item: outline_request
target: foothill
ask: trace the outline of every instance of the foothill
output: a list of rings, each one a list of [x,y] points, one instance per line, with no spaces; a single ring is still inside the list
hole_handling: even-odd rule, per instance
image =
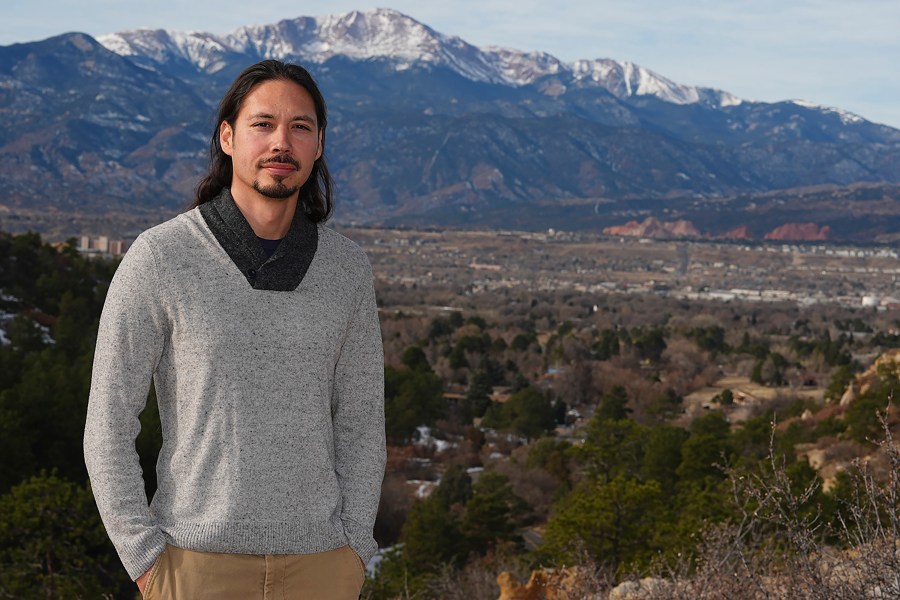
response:
[[[373,265],[384,341],[388,462],[375,534],[381,549],[370,565],[363,597],[516,598],[547,585],[574,598],[692,598],[703,585],[732,590],[740,597],[761,586],[786,599],[805,586],[821,593],[845,589],[845,598],[864,598],[874,585],[889,586],[898,564],[860,549],[898,542],[889,533],[898,516],[889,477],[897,475],[895,387],[900,383],[900,315],[892,298],[897,260],[890,248],[643,240],[557,231],[535,232],[341,228],[365,249]],[[2,235],[0,429],[5,462],[0,474],[0,554],[9,590],[66,589],[77,591],[130,590],[131,581],[121,581],[87,487],[78,450],[99,310],[117,260],[79,253],[80,239],[51,246],[35,234]],[[160,428],[151,392],[138,443],[150,495]],[[51,549],[40,562],[30,559],[41,548]],[[771,577],[789,565],[792,578]]]

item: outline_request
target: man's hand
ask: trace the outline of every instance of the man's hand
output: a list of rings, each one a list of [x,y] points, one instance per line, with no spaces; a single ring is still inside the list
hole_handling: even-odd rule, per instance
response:
[[[145,573],[138,578],[135,582],[142,596],[143,596],[146,585],[151,571],[153,567],[151,566]]]

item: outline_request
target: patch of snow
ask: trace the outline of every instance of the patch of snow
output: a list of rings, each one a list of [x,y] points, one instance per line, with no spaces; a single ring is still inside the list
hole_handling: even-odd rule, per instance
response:
[[[6,334],[6,326],[16,317],[18,313],[12,313],[0,310],[0,345],[7,345],[12,344]],[[54,345],[55,341],[49,328],[34,321],[41,333],[42,342],[46,345]],[[0,294],[0,299],[7,301],[19,301],[15,297],[2,294]]]
[[[719,106],[724,107],[737,106],[743,104],[744,100],[727,92],[719,91],[718,93],[720,98],[719,101]]]
[[[414,493],[416,498],[423,499],[428,497],[437,486],[438,482],[426,480],[407,480],[407,484],[417,487]]]
[[[41,330],[42,336],[42,342],[47,345],[55,345],[55,340],[52,336],[49,328],[43,325],[37,324],[39,329]]]
[[[12,344],[6,335],[5,327],[8,322],[14,317],[14,314],[0,311],[0,345],[4,346]]]
[[[417,437],[414,444],[418,446],[434,448],[436,452],[443,452],[458,445],[454,443],[444,440],[438,439],[432,436],[430,427],[424,426],[419,426],[417,429]]]
[[[865,122],[864,118],[854,113],[839,108],[826,106],[800,99],[789,100],[789,102],[801,107],[821,111],[819,112],[834,114],[838,116],[843,124],[856,124]]]
[[[138,54],[138,50],[125,39],[126,32],[122,33],[117,33],[102,35],[96,38],[99,43],[112,52],[121,56],[132,56]]]

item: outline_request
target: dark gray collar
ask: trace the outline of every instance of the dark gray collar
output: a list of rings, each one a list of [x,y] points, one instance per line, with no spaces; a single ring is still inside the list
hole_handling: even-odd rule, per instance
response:
[[[294,291],[303,279],[316,252],[318,240],[318,227],[304,214],[299,204],[287,233],[272,256],[267,258],[254,232],[234,201],[229,189],[225,188],[215,199],[200,205],[199,212],[219,243],[253,288],[259,290]]]

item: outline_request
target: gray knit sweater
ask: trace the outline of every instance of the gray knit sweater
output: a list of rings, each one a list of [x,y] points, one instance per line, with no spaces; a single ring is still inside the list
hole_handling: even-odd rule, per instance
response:
[[[385,461],[382,348],[370,267],[364,253],[348,239],[323,226],[311,224],[299,212],[287,237],[273,256],[267,259],[227,192],[213,202],[146,231],[134,242],[114,276],[101,317],[84,440],[85,458],[98,507],[107,530],[129,575],[135,579],[149,568],[167,543],[192,550],[256,554],[289,554],[327,551],[348,543],[367,562],[377,547],[372,535]],[[145,404],[151,377],[157,394],[164,443],[157,464],[158,489],[149,507],[134,442],[140,428],[138,416]]]

